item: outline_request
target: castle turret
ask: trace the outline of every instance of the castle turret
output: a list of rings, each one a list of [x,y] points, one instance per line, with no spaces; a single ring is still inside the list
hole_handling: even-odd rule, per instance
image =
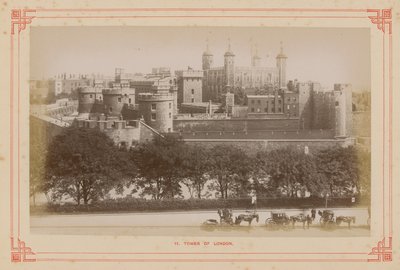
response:
[[[89,87],[85,87],[83,88],[79,88],[78,91],[78,97],[79,95],[78,103],[79,101],[78,109],[79,117],[88,118],[91,114],[100,113],[99,106],[95,105],[100,105],[102,101],[102,93],[101,88]]]
[[[350,84],[335,84],[334,86],[335,108],[335,136],[340,137],[350,137],[352,134],[352,88]]]
[[[224,64],[225,82],[225,86],[232,87],[234,87],[234,62],[235,54],[232,52],[231,47],[230,41],[229,39],[228,49],[224,55]]]
[[[279,88],[286,88],[286,83],[287,85],[286,78],[286,61],[287,57],[283,52],[283,46],[281,41],[280,53],[277,55],[276,59],[276,63],[278,70],[278,74]]]
[[[139,108],[139,117],[143,117],[145,123],[156,130],[160,132],[172,132],[173,128],[173,102],[174,96],[168,93],[159,94],[145,93],[141,93],[138,98]]]
[[[256,46],[255,53],[252,54],[251,65],[254,67],[259,67],[261,64],[261,58],[258,54],[258,49]]]
[[[207,46],[205,51],[202,56],[202,69],[204,70],[208,70],[212,67],[213,63],[213,55],[209,49],[208,40],[207,42]]]
[[[123,109],[135,104],[135,89],[131,88],[110,88],[106,89],[103,89],[104,109],[105,114],[109,116],[120,117]]]

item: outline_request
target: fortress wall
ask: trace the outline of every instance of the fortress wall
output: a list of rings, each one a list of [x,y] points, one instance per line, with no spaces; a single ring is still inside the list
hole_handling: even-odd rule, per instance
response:
[[[313,140],[303,141],[297,140],[289,141],[278,141],[266,140],[262,141],[258,140],[234,141],[214,140],[213,141],[207,140],[185,140],[186,143],[192,145],[196,145],[207,148],[211,148],[216,145],[229,145],[238,147],[244,151],[249,154],[254,154],[260,151],[271,151],[273,150],[291,146],[292,147],[296,147],[302,150],[304,150],[307,146],[309,153],[313,154],[312,153],[322,149],[338,146],[342,147],[346,147],[353,144],[352,140],[346,139],[348,140]]]
[[[184,131],[213,131],[211,130],[217,131],[222,130],[226,131],[230,131],[257,130],[297,130],[299,127],[299,120],[297,119],[230,119],[222,120],[218,119],[210,119],[206,120],[173,120],[174,130],[177,131],[181,130]]]

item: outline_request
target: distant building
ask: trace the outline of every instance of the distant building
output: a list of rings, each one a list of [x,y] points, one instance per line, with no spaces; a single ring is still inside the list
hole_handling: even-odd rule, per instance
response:
[[[62,73],[64,74],[60,74],[49,80],[49,87],[51,92],[55,93],[55,95],[58,95],[62,93],[66,94],[70,94],[71,92],[75,91],[79,88],[89,86],[91,86],[92,82],[86,75],[79,74],[79,75],[75,74],[71,74],[67,75],[66,73]]]
[[[154,67],[156,68],[152,68],[152,74],[155,75],[163,77],[170,77],[172,76],[171,71],[169,67]]]
[[[299,129],[335,130],[335,137],[348,137],[352,136],[352,89],[350,84],[335,84],[333,90],[329,91],[322,91],[320,84],[313,82],[297,83],[294,91],[282,90],[284,91],[275,91],[274,94],[260,95],[247,95],[247,118],[254,118],[264,119],[273,118],[291,119],[296,118],[299,120]]]
[[[260,88],[267,85],[278,86],[278,88],[286,88],[286,61],[287,57],[283,52],[282,44],[280,53],[276,56],[276,67],[265,67],[261,66],[261,59],[258,55],[257,49],[251,58],[251,66],[243,67],[239,67],[235,65],[235,56],[229,43],[228,49],[224,55],[224,67],[213,67],[213,56],[208,47],[202,56],[202,67],[204,71],[203,88],[203,101],[221,101],[222,97],[225,93],[234,91],[237,88]]]
[[[248,111],[248,117],[265,116],[269,116],[273,114],[278,115],[284,118],[283,107],[283,95],[277,93],[276,91],[274,94],[266,95],[247,95]]]
[[[175,72],[177,80],[178,98],[178,104],[185,103],[202,103],[202,85],[203,71],[199,70],[194,70],[188,67],[188,70],[181,70]]]

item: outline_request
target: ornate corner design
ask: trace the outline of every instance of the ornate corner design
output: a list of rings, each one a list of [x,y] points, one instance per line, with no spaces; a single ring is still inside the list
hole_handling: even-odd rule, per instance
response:
[[[26,25],[32,23],[32,19],[36,17],[34,16],[28,16],[27,13],[30,12],[36,12],[36,10],[32,9],[22,9],[24,10],[18,9],[13,9],[11,12],[11,33],[13,36],[15,32],[14,30],[14,26],[17,25],[18,25],[18,33],[22,32],[21,31],[26,29]]]
[[[376,256],[376,258],[370,259],[368,259],[368,262],[388,262],[392,261],[392,237],[389,237],[388,240],[388,246],[385,246],[385,238],[377,243],[377,246],[372,248],[372,251],[367,255],[372,255]]]
[[[11,237],[11,243],[12,247],[11,252],[11,262],[34,262],[37,260],[31,256],[37,255],[33,252],[32,252],[31,248],[27,247],[26,246],[25,242],[18,239],[17,244],[17,246],[14,246],[14,239],[15,238]]]
[[[390,9],[381,9],[383,10],[375,9],[367,9],[368,14],[369,13],[375,13],[375,15],[369,16],[368,17],[374,25],[375,24],[376,24],[378,29],[385,33],[386,31],[386,24],[388,27],[388,33],[392,35],[392,10]]]

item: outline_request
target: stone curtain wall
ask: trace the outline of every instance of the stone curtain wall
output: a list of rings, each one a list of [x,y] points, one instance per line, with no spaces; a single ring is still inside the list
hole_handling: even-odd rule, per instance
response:
[[[329,148],[337,146],[345,147],[352,144],[354,142],[350,139],[346,139],[344,140],[321,140],[299,141],[270,141],[267,140],[263,141],[257,140],[235,141],[214,140],[214,141],[206,140],[185,140],[186,143],[192,145],[196,145],[207,148],[211,148],[216,145],[230,145],[235,146],[240,148],[244,151],[249,154],[254,154],[260,151],[271,151],[277,149],[288,147],[296,147],[301,150],[305,150],[306,146],[311,154],[317,151],[322,149]]]
[[[214,119],[209,119],[207,120],[174,120],[173,123],[174,127],[174,131],[178,132],[181,131],[242,131],[249,130],[247,131],[258,130],[299,130],[299,119],[239,119],[230,119],[224,120]]]

